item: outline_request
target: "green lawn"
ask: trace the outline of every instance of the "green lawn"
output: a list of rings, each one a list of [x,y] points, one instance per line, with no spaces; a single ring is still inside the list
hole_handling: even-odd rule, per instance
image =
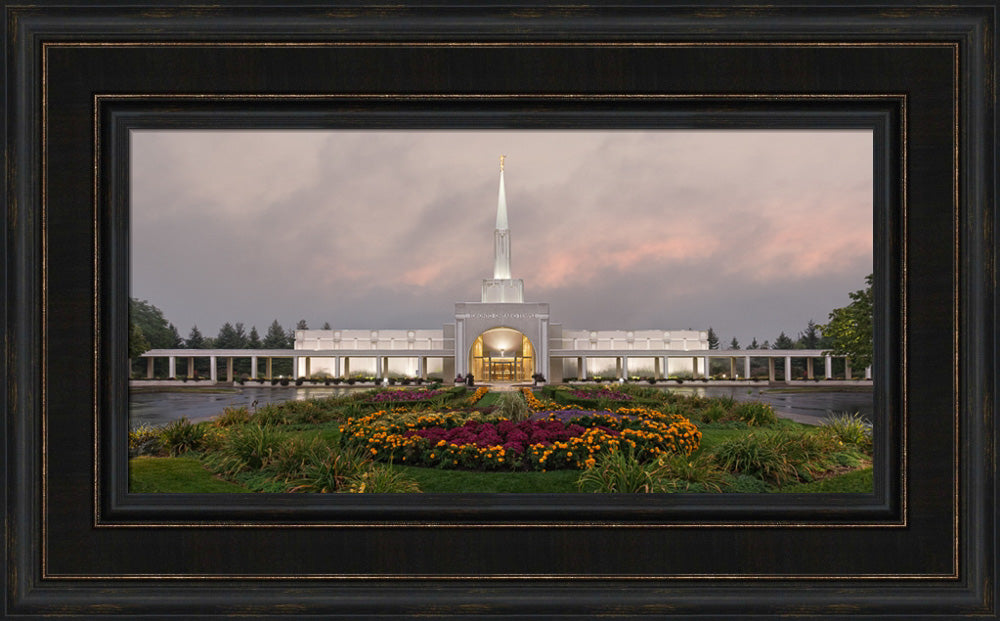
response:
[[[872,493],[873,487],[873,469],[869,467],[841,475],[811,482],[787,485],[777,491],[785,493]]]
[[[268,466],[258,470],[245,470],[233,475],[236,482],[226,481],[209,471],[202,463],[203,454],[192,452],[179,457],[136,457],[129,461],[130,491],[138,493],[174,492],[179,493],[244,493],[256,491],[283,492],[291,486],[283,480],[273,481],[275,471]],[[397,463],[391,467],[417,482],[421,491],[428,493],[574,493],[579,491],[576,482],[582,471],[576,470],[532,471],[497,471],[453,470],[430,467],[403,466]],[[315,402],[290,402],[278,408],[290,417],[278,426],[281,437],[320,438],[325,445],[337,446],[340,439],[339,424],[343,417],[363,415],[379,406],[367,406],[351,396]],[[725,482],[720,481],[724,491],[762,491],[831,493],[836,492],[872,493],[872,468],[863,469],[806,483],[787,484],[780,489],[768,487],[763,481],[743,475],[728,475]],[[695,455],[711,453],[724,442],[754,432],[802,431],[810,427],[784,419],[764,427],[749,427],[741,422],[700,423],[696,421],[703,436]],[[467,391],[456,391],[446,397],[450,405],[461,407],[471,393]],[[503,393],[490,391],[476,406],[487,407],[496,403]],[[273,416],[277,411],[263,409],[253,416]]]
[[[206,469],[196,458],[190,457],[163,458],[155,457],[138,457],[129,460],[129,477],[130,491],[136,493],[161,493],[165,492],[182,493],[207,493],[226,492],[233,493],[248,492],[246,488],[218,478]]]
[[[418,482],[422,491],[429,493],[577,493],[576,481],[581,471],[567,470],[544,472],[482,472],[394,466]],[[213,493],[222,492],[239,493],[250,492],[247,488],[218,478],[209,472],[194,457],[161,458],[140,457],[129,460],[130,491],[137,493],[173,492],[178,493]],[[808,483],[788,485],[775,491],[791,493],[872,493],[872,467]]]
[[[479,493],[512,492],[526,493],[539,492],[578,492],[576,481],[580,472],[576,470],[563,470],[547,472],[485,472],[439,469],[403,466],[396,466],[418,482],[422,491],[426,493]]]

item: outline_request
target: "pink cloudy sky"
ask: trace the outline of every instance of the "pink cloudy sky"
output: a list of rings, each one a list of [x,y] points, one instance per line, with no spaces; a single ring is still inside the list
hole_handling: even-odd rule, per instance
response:
[[[288,329],[300,318],[316,329],[326,320],[335,328],[438,328],[452,318],[454,301],[478,301],[481,279],[491,277],[499,154],[507,155],[505,172],[514,277],[524,279],[526,301],[550,303],[553,321],[578,329],[714,329],[725,342],[773,339],[783,330],[794,338],[810,319],[823,324],[832,308],[845,305],[872,268],[872,134],[868,131],[331,131],[325,132],[135,131],[132,137],[132,296],[156,304],[185,337],[195,323],[205,335],[215,335],[225,320],[257,326],[262,335],[274,318]]]

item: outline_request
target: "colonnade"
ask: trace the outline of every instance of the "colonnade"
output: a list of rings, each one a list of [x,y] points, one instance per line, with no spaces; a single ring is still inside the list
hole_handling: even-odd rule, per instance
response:
[[[712,350],[663,353],[639,350],[612,352],[596,350],[563,350],[551,352],[554,359],[575,359],[578,379],[587,379],[587,361],[593,358],[615,360],[615,377],[628,379],[630,359],[654,359],[654,379],[667,379],[670,360],[682,359],[691,361],[692,374],[693,378],[709,378],[711,360],[728,359],[729,370],[728,377],[734,379],[751,377],[751,359],[767,358],[769,382],[777,381],[776,360],[783,359],[783,381],[792,381],[792,359],[806,359],[806,380],[816,379],[815,360],[823,358],[823,380],[833,380],[833,358],[844,359],[844,380],[854,379],[850,359],[845,356],[835,356],[822,351],[804,350],[752,350],[754,353],[740,352],[721,352],[707,353]],[[864,379],[871,380],[871,366],[864,370]],[[742,358],[742,365],[737,364]]]
[[[273,359],[290,359],[292,363],[292,378],[313,376],[313,358],[333,360],[332,377],[349,377],[351,370],[351,358],[375,359],[375,377],[382,378],[387,374],[390,358],[417,358],[417,377],[427,379],[428,358],[451,358],[450,352],[432,351],[396,350],[390,352],[365,350],[353,351],[349,354],[343,350],[336,351],[292,350],[212,350],[162,349],[148,351],[141,355],[147,360],[146,377],[151,380],[154,376],[154,361],[159,358],[168,359],[168,377],[177,378],[177,360],[187,358],[187,378],[194,378],[195,358],[209,358],[209,379],[213,382],[219,382],[218,362],[221,357],[225,362],[225,382],[234,382],[234,359],[250,359],[250,377],[256,379],[260,374],[259,362],[264,361],[264,379],[274,379]]]

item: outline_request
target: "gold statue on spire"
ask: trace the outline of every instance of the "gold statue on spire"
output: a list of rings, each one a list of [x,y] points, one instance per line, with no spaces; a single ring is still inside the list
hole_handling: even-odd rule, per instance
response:
[[[500,169],[502,173],[504,169],[504,161],[506,157],[505,155],[501,155],[499,158],[500,162]]]

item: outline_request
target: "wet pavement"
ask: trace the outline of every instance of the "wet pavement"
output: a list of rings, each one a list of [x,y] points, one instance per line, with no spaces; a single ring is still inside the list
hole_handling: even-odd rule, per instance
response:
[[[167,390],[154,392],[134,391],[130,392],[130,426],[144,425],[159,426],[184,416],[193,421],[206,420],[221,413],[225,407],[258,406],[290,400],[328,397],[371,388],[323,387],[249,387],[207,388]],[[757,387],[739,386],[679,386],[666,389],[682,394],[697,394],[710,397],[729,396],[739,401],[761,401],[771,404],[780,416],[806,424],[820,424],[829,414],[858,412],[868,420],[872,420],[874,407],[872,390],[824,390],[796,388]]]

